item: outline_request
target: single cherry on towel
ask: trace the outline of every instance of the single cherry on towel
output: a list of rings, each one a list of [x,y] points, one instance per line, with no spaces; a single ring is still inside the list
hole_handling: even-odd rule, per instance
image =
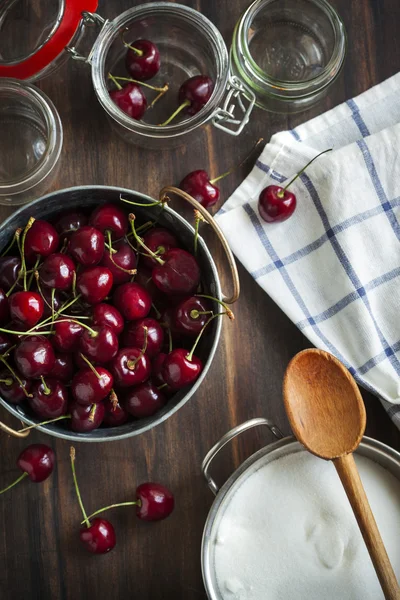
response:
[[[204,107],[211,98],[214,88],[214,83],[212,79],[205,75],[197,75],[188,79],[181,85],[178,95],[179,106],[175,112],[164,122],[159,126],[163,127],[171,123],[179,113],[184,112],[190,115],[195,115]]]
[[[24,449],[20,454],[17,460],[17,465],[24,473],[15,481],[4,489],[0,491],[1,494],[12,488],[22,480],[28,476],[32,482],[38,483],[42,482],[50,476],[53,470],[55,462],[55,456],[53,450],[48,446],[44,444],[32,444]]]
[[[259,213],[263,220],[269,223],[286,221],[294,212],[297,202],[296,195],[288,190],[289,186],[301,175],[310,164],[320,156],[332,150],[333,149],[327,149],[316,156],[310,161],[292,178],[286,186],[270,185],[263,189],[259,197],[258,206]]]
[[[149,80],[157,74],[160,68],[160,53],[155,43],[145,39],[138,39],[130,44],[124,43],[128,50],[126,54],[125,63],[126,68],[132,77],[138,80],[143,81]]]

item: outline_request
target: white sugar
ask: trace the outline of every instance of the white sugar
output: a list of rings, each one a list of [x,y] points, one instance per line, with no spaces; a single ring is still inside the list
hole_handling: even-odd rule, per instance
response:
[[[213,559],[220,595],[225,600],[385,600],[354,517],[333,465],[302,451],[274,461],[250,475],[238,489],[224,510],[224,515],[214,535]],[[397,576],[400,581],[400,482],[386,470],[367,458],[357,456],[357,464],[380,530]]]

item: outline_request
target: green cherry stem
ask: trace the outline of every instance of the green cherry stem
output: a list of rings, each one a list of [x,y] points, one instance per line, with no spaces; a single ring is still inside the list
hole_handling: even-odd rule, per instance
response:
[[[148,328],[149,327],[145,326],[143,328],[145,336],[144,343],[139,355],[138,356],[134,361],[130,360],[127,361],[127,365],[128,369],[133,370],[134,370],[136,366],[139,361],[144,355],[147,349],[148,341]]]
[[[83,523],[89,528],[90,524],[88,517],[83,504],[79,488],[76,475],[75,464],[75,448],[71,445],[70,451],[71,467],[74,484],[76,493],[78,500],[84,519]]]
[[[171,123],[175,118],[177,116],[187,107],[191,104],[190,100],[185,100],[176,110],[167,120],[160,124],[159,123],[159,127],[164,127]]]
[[[124,38],[125,34],[130,30],[126,29],[122,35],[121,37],[123,45],[127,48],[131,49],[134,52],[140,57],[143,56],[143,51],[127,43]]]
[[[25,478],[29,474],[26,472],[24,472],[20,477],[7,487],[0,491],[0,495],[4,493],[16,485]]]
[[[3,252],[2,252],[0,256],[3,257],[8,253],[16,242],[17,240],[17,234],[19,237],[22,232],[22,228],[18,228],[15,232],[13,237],[10,243]],[[18,235],[17,233],[18,231]]]
[[[109,72],[108,77],[115,83],[120,81],[124,81],[139,84],[137,85],[143,86],[152,90],[155,91],[163,93],[163,94],[167,92],[169,88],[168,84],[166,83],[162,88],[153,86],[150,84],[130,78],[118,76],[112,76]]]
[[[114,84],[117,88],[119,90],[123,89],[122,88],[122,85],[116,80],[114,76],[110,75],[112,74],[110,73],[109,72],[108,77]]]
[[[194,210],[195,221],[195,225],[194,246],[194,255],[197,256],[198,242],[199,232],[199,228],[200,222],[206,222],[202,214],[196,209],[197,210]]]
[[[152,307],[153,309],[156,314],[156,319],[159,320],[161,316],[161,313],[157,308],[154,303],[152,303]]]
[[[0,355],[0,360],[6,367],[11,373],[16,381],[18,382],[22,389],[26,397],[30,398],[32,395],[28,393],[28,392],[22,382],[22,381],[7,361],[4,355]]]
[[[128,506],[141,506],[141,502],[139,498],[137,501],[126,502],[114,504],[101,508],[96,511],[87,517],[89,520],[96,516],[97,515],[106,511],[113,508]],[[80,524],[84,524],[87,521],[83,520]]]
[[[240,168],[249,161],[253,154],[257,149],[258,147],[264,140],[263,138],[259,138],[250,151],[242,161],[227,171],[216,177],[210,180],[210,183],[214,185],[216,183],[229,175]]]
[[[305,165],[289,182],[285,187],[283,187],[281,191],[277,192],[277,196],[280,198],[284,198],[284,193],[292,184],[308,167],[310,165],[319,157],[324,154],[333,150],[330,148],[323,151],[318,154]]]
[[[138,206],[144,207],[148,208],[160,205],[163,205],[168,201],[164,199],[148,203],[144,203],[136,202],[123,198],[121,194],[120,197],[120,201],[133,205]],[[153,222],[148,222],[138,228],[137,232],[138,232],[144,229],[145,225],[146,225]]]
[[[222,313],[215,314],[210,317],[204,325],[201,330],[195,341],[193,346],[189,353],[186,356],[187,360],[191,361],[193,357],[194,352],[197,346],[204,331],[207,327],[214,319],[219,317],[225,314],[227,314],[226,312],[222,312]]]
[[[43,376],[41,376],[41,379],[44,390],[44,394],[46,395],[50,395],[51,394],[51,390],[50,389],[47,385]]]
[[[135,227],[135,216],[132,212],[129,215],[129,220],[130,222],[133,235],[137,243],[142,246],[148,254],[156,260],[159,264],[164,265],[165,261],[163,260],[159,257],[146,246],[142,239],[137,233]]]
[[[26,432],[44,425],[51,424],[55,422],[57,422],[61,420],[69,419],[72,417],[69,415],[63,415],[56,418],[48,420],[29,426],[26,427],[17,431],[20,433]]]
[[[172,335],[170,327],[167,327],[167,330],[169,342],[169,353],[171,353],[173,348],[173,344]]]
[[[25,242],[27,233],[32,226],[35,220],[33,217],[30,217],[26,226],[23,232],[21,242],[21,266],[23,277],[23,281],[24,291],[27,291],[27,283],[25,253]]]
[[[204,315],[213,314],[213,311],[199,311],[196,309],[194,309],[190,311],[190,317],[193,319],[198,319],[200,315]]]
[[[32,284],[34,276],[38,282],[38,280],[36,276],[37,270],[40,263],[41,258],[39,255],[36,260],[35,264],[32,270],[31,269],[31,274],[27,286],[28,284],[28,290],[29,290]],[[40,294],[43,298],[45,300],[43,295],[40,290]]]
[[[119,265],[114,261],[113,254],[113,250],[115,253],[115,251],[112,247],[111,233],[108,229],[106,233],[107,235],[108,241],[109,257],[111,261],[114,265],[116,267],[122,271],[130,275],[134,275],[138,272],[137,271],[136,269],[129,269],[131,270],[126,269]]]
[[[80,353],[80,356],[92,371],[100,381],[101,378],[101,376],[98,372],[95,367],[87,358],[87,357]]]
[[[11,386],[13,382],[13,379],[12,378],[8,378],[6,379],[0,379],[0,383],[3,383],[8,386]]]
[[[232,320],[234,320],[234,315],[231,309],[223,301],[209,295],[203,294],[196,294],[196,297],[200,297],[208,299],[216,302],[224,308],[228,317]]]

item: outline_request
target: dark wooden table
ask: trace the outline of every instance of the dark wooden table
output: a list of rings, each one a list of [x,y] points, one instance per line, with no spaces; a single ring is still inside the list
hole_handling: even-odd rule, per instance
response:
[[[160,481],[171,487],[176,496],[176,510],[168,520],[157,524],[140,523],[130,509],[120,509],[111,515],[118,537],[117,548],[109,555],[92,557],[81,550],[78,539],[80,515],[73,488],[69,463],[69,443],[35,432],[29,440],[51,443],[57,454],[57,469],[49,481],[39,486],[25,482],[0,499],[0,596],[2,600],[125,600],[131,597],[146,600],[199,600],[205,597],[200,568],[200,548],[203,526],[213,499],[202,478],[199,465],[208,449],[232,426],[256,416],[270,417],[286,434],[290,433],[281,398],[281,382],[286,365],[293,355],[310,344],[240,265],[242,294],[235,308],[236,321],[224,323],[222,338],[212,368],[195,397],[166,423],[140,437],[110,444],[80,444],[77,448],[77,470],[87,510],[132,498],[136,485],[146,480]],[[246,131],[237,141],[211,128],[202,131],[193,145],[172,151],[145,151],[126,144],[113,134],[95,98],[88,69],[71,60],[50,78],[38,84],[55,103],[63,121],[65,136],[62,167],[54,189],[87,184],[110,184],[137,190],[156,196],[161,186],[178,181],[193,168],[206,168],[214,177],[239,161],[261,135],[267,139],[276,131],[293,127],[380,82],[397,72],[400,62],[400,45],[398,33],[400,6],[398,0],[364,0],[360,2],[333,0],[343,18],[349,35],[349,52],[343,74],[323,102],[307,114],[289,118],[256,110]],[[234,24],[250,0],[186,0],[187,4],[200,10],[214,22],[229,43]],[[368,411],[367,433],[400,450],[400,432],[394,427],[376,398],[364,393]],[[268,438],[253,433],[228,449],[219,466],[220,480]],[[15,477],[15,458],[27,442],[1,434],[0,488]],[[133,5],[129,0],[99,1],[99,14],[111,18]],[[223,288],[230,285],[222,253],[216,240],[210,238],[210,247],[221,273]],[[221,182],[222,197],[226,199],[248,172],[245,168]],[[10,424],[15,423],[3,409],[1,418]]]

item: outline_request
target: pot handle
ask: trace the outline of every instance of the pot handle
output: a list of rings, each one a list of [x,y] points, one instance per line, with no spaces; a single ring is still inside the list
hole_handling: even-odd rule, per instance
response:
[[[30,430],[26,431],[18,431],[8,426],[0,420],[0,430],[4,431],[5,432],[14,437],[21,438],[25,438],[30,434]]]
[[[273,422],[264,418],[254,418],[243,423],[235,427],[226,433],[210,450],[207,454],[202,463],[201,469],[204,476],[211,491],[216,495],[220,489],[210,475],[209,470],[211,463],[215,457],[224,446],[233,439],[244,432],[257,426],[267,426],[268,428],[277,439],[282,439],[284,436],[277,426],[275,426]]]
[[[223,247],[228,261],[231,272],[233,283],[233,289],[231,295],[227,297],[223,294],[223,302],[227,304],[233,304],[238,299],[240,292],[240,285],[236,262],[228,243],[221,229],[211,214],[198,202],[190,195],[184,191],[174,186],[165,186],[160,192],[160,202],[169,199],[169,194],[174,194],[179,196],[194,207],[204,218],[207,223],[212,227]]]

